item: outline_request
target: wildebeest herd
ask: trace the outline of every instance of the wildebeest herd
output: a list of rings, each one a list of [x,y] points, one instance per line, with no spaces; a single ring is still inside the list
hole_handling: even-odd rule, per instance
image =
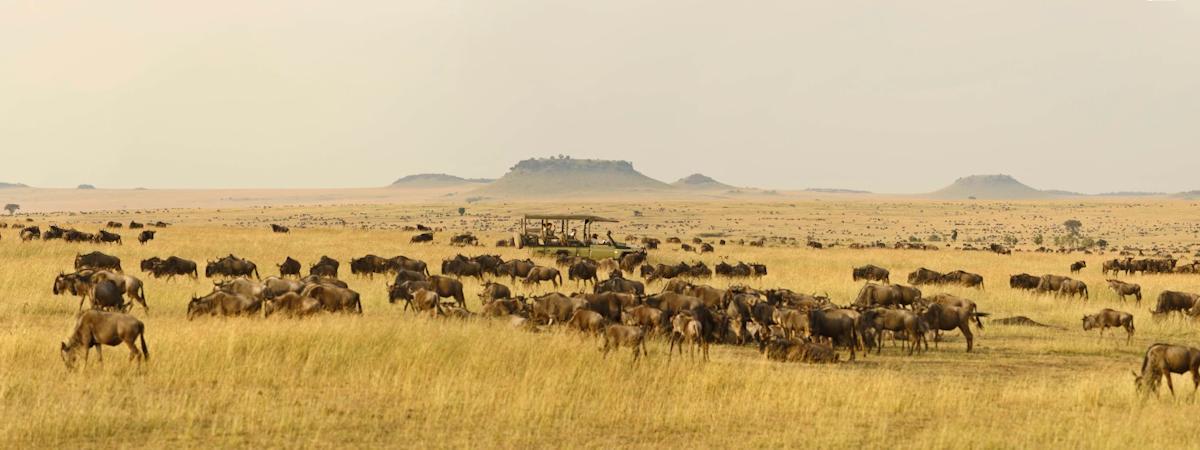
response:
[[[439,274],[432,274],[426,262],[404,256],[384,257],[370,254],[348,260],[349,274],[358,277],[388,277],[387,300],[398,307],[429,317],[499,319],[523,329],[542,331],[562,327],[597,337],[605,354],[622,347],[631,349],[635,363],[646,355],[646,342],[660,338],[667,343],[668,359],[684,350],[707,362],[711,345],[753,346],[769,360],[825,363],[855,360],[859,355],[884,352],[888,338],[910,355],[936,347],[942,333],[961,332],[969,353],[975,348],[975,333],[988,315],[971,299],[951,294],[921,292],[947,285],[984,289],[984,277],[961,269],[944,273],[922,267],[907,275],[908,285],[893,284],[889,269],[870,265],[850,269],[852,282],[865,281],[854,298],[840,305],[826,294],[807,294],[780,287],[761,288],[735,283],[721,289],[703,282],[713,276],[754,280],[768,274],[765,264],[721,261],[710,270],[703,262],[651,263],[643,250],[613,260],[561,255],[548,266],[529,258],[506,260],[497,255],[460,255],[441,261]],[[187,299],[188,320],[211,316],[269,316],[302,317],[327,313],[363,314],[361,295],[342,280],[341,262],[326,255],[307,267],[289,256],[277,264],[278,276],[261,277],[258,264],[231,254],[204,262],[204,276],[215,279],[211,292]],[[137,361],[148,359],[144,322],[129,314],[133,304],[150,311],[144,285],[137,277],[125,274],[119,258],[98,251],[75,256],[74,272],[57,275],[52,292],[80,297],[79,310],[88,301],[93,309],[81,313],[69,340],[61,345],[64,362],[72,368],[82,349],[85,362],[90,348],[126,344]],[[1137,386],[1155,391],[1161,378],[1172,373],[1196,372],[1200,350],[1157,343],[1146,351]],[[1010,277],[1010,287],[1065,297],[1090,298],[1086,283],[1063,276],[1018,274]],[[171,256],[141,260],[139,270],[155,278],[199,278],[199,264],[189,259]],[[1163,290],[1151,312],[1156,316],[1173,314],[1200,318],[1199,294]],[[1082,318],[1082,330],[1124,329],[1128,344],[1135,333],[1133,314],[1105,308]],[[1115,260],[1104,263],[1104,272],[1173,271],[1176,265]],[[1120,297],[1142,298],[1141,286],[1110,278],[1107,285]],[[464,282],[478,283],[481,310],[468,310]],[[519,282],[527,293],[549,283],[550,291],[539,294],[516,295],[510,285]],[[591,291],[561,292],[565,279]],[[1075,264],[1071,270],[1083,270],[1087,265]],[[841,358],[839,351],[849,352],[849,360]]]

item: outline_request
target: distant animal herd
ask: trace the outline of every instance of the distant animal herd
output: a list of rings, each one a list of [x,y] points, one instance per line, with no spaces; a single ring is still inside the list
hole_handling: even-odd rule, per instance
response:
[[[559,326],[599,337],[604,355],[622,347],[631,349],[634,363],[646,355],[646,340],[663,338],[668,344],[668,358],[686,351],[707,362],[710,345],[753,345],[772,361],[826,363],[841,362],[837,349],[848,351],[851,362],[860,354],[881,353],[888,336],[910,355],[929,350],[928,337],[933,336],[936,349],[941,333],[959,330],[970,353],[974,347],[973,326],[980,329],[987,314],[973,300],[946,293],[926,294],[920,289],[948,285],[985,289],[983,276],[958,269],[944,273],[922,267],[908,274],[906,285],[892,283],[890,270],[872,264],[850,269],[852,282],[866,281],[850,304],[836,305],[827,295],[805,294],[784,288],[758,289],[739,283],[722,290],[699,282],[712,277],[753,278],[767,275],[767,265],[749,262],[719,262],[713,271],[703,263],[649,264],[646,249],[617,258],[597,260],[564,254],[554,258],[554,266],[543,266],[529,258],[505,260],[497,255],[458,256],[442,261],[436,276],[425,261],[401,256],[387,258],[370,254],[349,260],[350,274],[360,277],[391,277],[387,287],[388,302],[427,317],[501,319],[520,329],[542,331]],[[361,296],[340,278],[341,262],[324,255],[302,275],[302,263],[288,255],[276,266],[279,274],[262,278],[257,263],[230,254],[204,263],[204,277],[216,279],[211,293],[188,299],[187,318],[274,315],[296,318],[326,313],[363,314]],[[62,272],[53,280],[53,294],[78,296],[80,313],[68,340],[61,344],[62,359],[73,369],[81,355],[86,364],[90,350],[125,344],[131,350],[130,359],[140,362],[149,358],[144,323],[129,313],[135,303],[148,313],[150,308],[143,281],[124,272],[120,258],[98,251],[75,256],[72,272]],[[1140,373],[1134,373],[1137,388],[1155,392],[1163,377],[1174,394],[1170,375],[1192,372],[1194,384],[1200,386],[1200,349],[1160,343],[1147,348]],[[1086,282],[1048,273],[1038,276],[1023,273],[1010,276],[1009,288],[1086,300],[1091,297]],[[1196,263],[1180,267],[1173,258],[1138,259],[1128,258],[1103,261],[1104,275],[1144,273],[1196,273]],[[170,256],[140,261],[140,270],[154,278],[199,280],[199,264],[187,258]],[[22,228],[22,241],[62,239],[71,242],[121,243],[120,235],[103,230],[93,234],[51,225],[45,233],[35,226]],[[1169,290],[1159,293],[1152,315],[1200,317],[1200,295]],[[1124,329],[1129,344],[1135,332],[1133,314],[1104,308],[1081,319],[1083,330]],[[1131,296],[1139,305],[1143,295],[1141,286],[1112,278],[1106,284],[1122,300]],[[481,311],[469,311],[464,294],[464,280],[472,280],[480,286]],[[515,295],[504,280],[534,289],[548,282],[555,291],[537,295]],[[559,293],[565,270],[568,281],[592,286],[591,292]],[[432,230],[422,226],[412,243],[432,242]],[[456,235],[452,245],[478,245],[478,239]],[[138,240],[144,244],[154,238],[154,231],[142,230]],[[642,238],[645,249],[658,248],[659,239]],[[1073,274],[1087,268],[1085,260],[1068,267]],[[646,284],[663,283],[658,293],[647,293]],[[272,232],[289,233],[288,227],[272,224]],[[699,243],[700,252],[711,251],[711,244]],[[130,222],[129,229],[145,228],[145,224]],[[121,228],[123,224],[111,221],[107,228]]]

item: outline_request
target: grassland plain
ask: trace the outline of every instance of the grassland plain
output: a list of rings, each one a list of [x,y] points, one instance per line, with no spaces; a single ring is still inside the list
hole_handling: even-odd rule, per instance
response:
[[[749,284],[830,294],[837,303],[847,303],[861,285],[850,280],[849,268],[869,262],[890,268],[896,281],[917,267],[969,270],[986,276],[986,289],[926,288],[970,297],[995,318],[1022,314],[1062,330],[985,324],[970,355],[957,332],[948,333],[937,350],[911,357],[891,347],[848,364],[816,366],[768,362],[751,347],[716,346],[709,364],[666,358],[666,342],[651,342],[649,359],[632,366],[626,351],[602,359],[598,341],[565,331],[526,333],[484,320],[442,321],[419,318],[386,301],[385,279],[346,278],[364,297],[364,316],[321,316],[309,320],[185,319],[188,297],[211,290],[210,280],[146,280],[151,312],[133,311],[146,322],[151,361],[141,371],[126,361],[126,349],[107,348],[105,364],[67,373],[58,357],[58,343],[70,332],[77,302],[51,293],[53,276],[70,268],[74,254],[97,248],[120,256],[130,273],[146,257],[176,255],[200,261],[231,253],[257,261],[265,277],[285,255],[310,263],[325,254],[343,261],[365,254],[404,255],[436,263],[457,253],[524,256],[523,250],[445,246],[449,231],[474,230],[489,244],[509,233],[515,212],[555,209],[551,204],[476,205],[462,218],[451,205],[291,207],[226,210],[175,210],[34,216],[35,224],[62,223],[93,230],[106,221],[159,218],[174,223],[148,245],[107,246],[17,241],[12,230],[0,231],[0,441],[11,447],[712,447],[1067,448],[1194,447],[1196,406],[1188,379],[1176,376],[1179,398],[1142,399],[1134,391],[1130,370],[1138,369],[1144,349],[1154,341],[1200,345],[1197,324],[1180,320],[1153,321],[1146,310],[1161,289],[1200,291],[1200,276],[1142,275],[1123,277],[1142,284],[1148,299],[1139,306],[1121,302],[1103,286],[1099,255],[944,251],[810,249],[799,246],[718,246],[716,254],[695,255],[668,248],[650,253],[653,262],[740,260],[766,263],[772,273]],[[596,204],[590,209],[627,219],[614,234],[690,237],[702,232],[727,233],[730,240],[761,235],[844,242],[886,240],[959,229],[962,237],[1014,235],[1027,247],[1030,234],[1047,232],[1067,218],[1080,218],[1088,231],[1119,245],[1192,247],[1199,222],[1194,205],[1185,202],[1001,203],[881,202]],[[1091,266],[1078,276],[1093,289],[1090,301],[1053,299],[1008,289],[1007,276],[1018,272],[1063,274],[1079,258]],[[1117,333],[1102,339],[1080,329],[1080,316],[1105,307],[1134,312],[1138,331],[1131,346]],[[419,222],[444,227],[436,245],[412,245],[399,226]],[[290,235],[271,234],[263,224],[274,220],[296,226]],[[466,282],[470,307],[477,310],[478,283]],[[721,288],[730,281],[717,278],[709,282]]]

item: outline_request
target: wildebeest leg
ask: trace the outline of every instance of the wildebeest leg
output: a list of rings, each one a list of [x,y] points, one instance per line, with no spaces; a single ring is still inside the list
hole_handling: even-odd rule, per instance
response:
[[[968,324],[964,323],[960,328],[967,342],[967,352],[971,352],[973,348],[973,335],[970,330]]]
[[[82,306],[86,297],[82,296],[80,298],[79,308],[78,306],[78,311],[82,311]]]
[[[1167,381],[1168,386],[1173,397],[1175,396],[1175,392],[1173,388],[1173,383],[1172,381],[1170,369],[1166,368],[1165,364],[1162,370]]]
[[[140,365],[141,360],[141,356],[140,352],[137,348],[134,340],[128,340],[124,342],[129,347],[131,352],[129,358],[130,361],[137,359]]]

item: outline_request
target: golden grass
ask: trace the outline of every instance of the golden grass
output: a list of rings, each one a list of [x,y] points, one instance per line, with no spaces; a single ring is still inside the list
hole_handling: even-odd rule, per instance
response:
[[[1148,296],[1140,308],[1121,303],[1104,287],[1097,256],[1086,257],[1091,266],[1078,276],[1091,286],[1094,298],[1087,303],[1034,296],[1007,288],[1010,273],[1061,273],[1081,255],[1018,253],[1011,256],[945,250],[936,252],[726,246],[702,257],[667,249],[651,254],[660,261],[732,259],[767,263],[772,274],[751,284],[827,293],[845,304],[861,285],[850,281],[849,268],[869,262],[890,268],[896,281],[920,265],[940,270],[960,268],[986,276],[986,290],[929,288],[970,297],[995,318],[1021,314],[1064,330],[990,326],[977,333],[976,351],[968,355],[957,331],[948,334],[938,350],[909,358],[892,346],[848,365],[816,366],[767,362],[751,347],[714,346],[710,364],[666,360],[666,342],[651,342],[649,359],[631,367],[628,349],[602,359],[598,341],[567,332],[525,333],[489,321],[437,321],[418,318],[385,301],[384,279],[347,279],[364,297],[364,316],[323,316],[308,320],[184,319],[187,297],[210,290],[209,280],[146,280],[151,312],[133,311],[146,322],[151,361],[142,371],[127,362],[127,349],[107,347],[105,364],[69,374],[59,359],[58,344],[71,330],[76,300],[50,295],[53,276],[70,268],[73,254],[96,247],[58,242],[20,244],[11,230],[0,230],[0,440],[10,447],[605,447],[896,447],[900,448],[1023,447],[1120,448],[1193,446],[1191,418],[1200,410],[1191,397],[1190,378],[1175,377],[1179,398],[1140,399],[1128,373],[1140,365],[1142,351],[1152,342],[1197,344],[1197,324],[1175,320],[1155,323],[1145,311],[1161,289],[1200,291],[1200,276],[1135,275]],[[523,251],[409,245],[406,231],[335,228],[296,229],[291,235],[272,235],[259,221],[300,224],[299,211],[315,217],[340,217],[375,226],[428,222],[454,230],[477,227],[474,217],[458,218],[447,205],[160,212],[152,215],[177,223],[148,246],[101,247],[121,257],[131,273],[142,258],[175,254],[199,261],[231,252],[258,262],[265,277],[286,254],[309,264],[324,253],[343,261],[366,253],[403,254],[436,263],[458,252],[524,255]],[[973,211],[973,205],[825,202],[819,205],[641,204],[648,216],[623,224],[619,233],[690,236],[699,231],[745,228],[798,237],[842,230],[865,239],[884,239],[922,227],[993,221],[987,225],[958,225],[963,231],[1007,226],[1024,235],[1027,223],[1058,224],[1074,212],[1045,204],[1018,205],[1007,223],[1001,210]],[[1101,202],[1080,207],[1081,220],[1117,229],[1164,230],[1109,240],[1119,243],[1184,245],[1195,237],[1175,227],[1188,204],[1167,202],[1136,207]],[[1134,312],[1138,333],[1128,347],[1120,333],[1101,339],[1080,329],[1080,317],[1105,306]],[[147,216],[112,214],[37,219],[64,220],[89,230],[110,219]],[[506,217],[513,212],[548,205],[497,205],[473,207],[472,214]],[[507,234],[500,219],[481,234],[493,239]],[[477,284],[467,282],[468,301],[477,310]],[[623,206],[596,205],[617,215]],[[889,217],[877,227],[864,228],[880,216]]]

